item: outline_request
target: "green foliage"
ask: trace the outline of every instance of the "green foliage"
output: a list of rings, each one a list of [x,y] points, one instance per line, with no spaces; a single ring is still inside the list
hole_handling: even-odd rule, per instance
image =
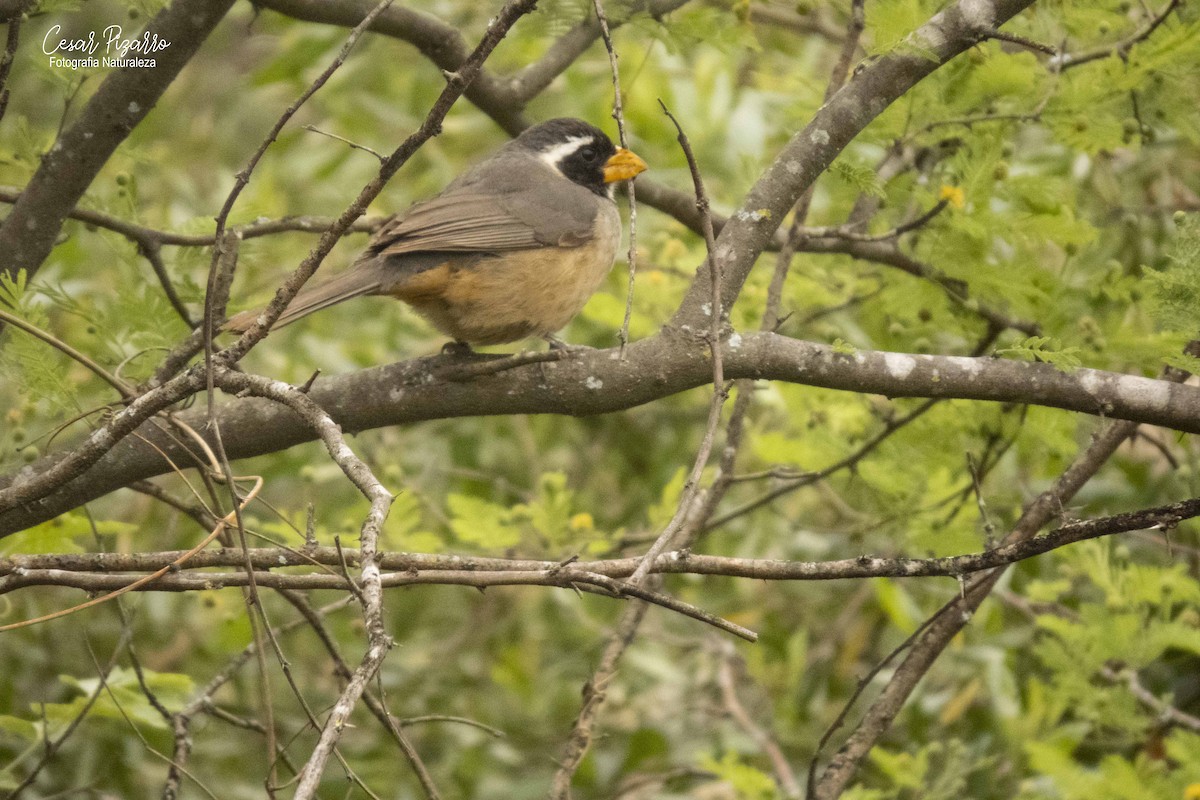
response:
[[[673,16],[667,25],[643,12],[635,15],[629,19],[630,26],[645,33],[662,44],[669,54],[680,55],[699,45],[714,48],[725,54],[733,55],[742,50],[759,50],[753,29],[738,20],[730,10],[713,7],[691,7]]]
[[[837,160],[831,166],[831,174],[846,182],[852,188],[858,192],[870,197],[883,197],[885,194],[874,169],[866,165],[849,163],[843,160]]]
[[[1126,674],[1139,681],[1160,680],[1155,666],[1165,660],[1200,657],[1200,629],[1194,609],[1200,601],[1200,588],[1182,565],[1168,567],[1127,563],[1102,542],[1087,542],[1066,553],[1058,577],[1030,585],[1030,595],[1044,602],[1055,601],[1055,612],[1038,616],[1040,633],[1034,653],[1048,681],[1037,678],[1028,691],[1040,701],[1029,706],[1040,734],[1023,745],[1032,766],[1054,783],[1063,798],[1101,797],[1110,798],[1184,797],[1185,788],[1196,780],[1192,769],[1171,770],[1160,760],[1122,755],[1139,746],[1156,724],[1156,712],[1131,691]],[[1178,731],[1169,733],[1165,747],[1178,753],[1193,745],[1195,736]],[[1082,762],[1074,755],[1082,751],[1101,754],[1097,760]],[[1171,693],[1158,690],[1152,693],[1170,703]]]
[[[502,550],[516,545],[521,540],[521,531],[515,523],[515,515],[512,509],[483,499],[461,494],[450,494],[447,499],[448,510],[451,516],[450,527],[460,542],[489,550]]]
[[[1032,336],[1005,348],[998,349],[996,354],[1016,357],[1021,360],[1049,363],[1062,370],[1066,371],[1081,366],[1080,347],[1063,347],[1061,343],[1051,337]]]
[[[0,342],[0,371],[9,377],[10,385],[16,389],[19,402],[45,404],[51,406],[55,412],[77,411],[75,388],[69,379],[67,370],[68,364],[64,358],[51,355],[47,344],[34,338],[22,335],[5,337],[6,341]],[[36,303],[23,271],[13,281],[5,274],[0,274],[0,303],[31,326],[45,330],[49,324],[49,316],[44,307]]]
[[[996,760],[972,751],[962,742],[952,739],[945,742],[932,742],[914,753],[894,753],[878,748],[871,753],[871,765],[881,773],[892,787],[889,792],[876,793],[872,797],[902,799],[919,797],[923,800],[955,800],[966,795],[973,774],[986,773],[995,767]]]
[[[96,537],[117,536],[133,532],[137,526],[115,520],[93,520],[84,512],[69,512],[52,520],[0,539],[0,554],[37,554],[86,552],[89,548],[83,546],[83,542],[94,543]]]
[[[1192,336],[1200,326],[1200,233],[1200,218],[1195,214],[1181,218],[1173,247],[1166,253],[1167,265],[1163,270],[1147,270],[1144,277],[1149,281],[1152,294],[1154,315],[1158,323],[1168,330],[1185,332]]]
[[[1030,743],[1027,747],[1032,765],[1047,778],[1053,781],[1058,790],[1055,796],[1068,800],[1158,800],[1169,797],[1184,797],[1185,785],[1171,775],[1162,762],[1141,757],[1133,761],[1117,756],[1106,756],[1095,769],[1082,770],[1067,754],[1040,743]]]
[[[149,692],[168,713],[180,711],[196,687],[188,675],[164,673],[143,669],[140,680],[134,669],[115,667],[103,678],[80,678],[59,674],[58,681],[73,698],[67,703],[40,703],[31,720],[11,715],[0,715],[0,743],[16,742],[21,749],[20,755],[0,770],[0,789],[15,789],[20,783],[18,770],[24,761],[35,759],[46,743],[62,739],[83,718],[83,732],[94,732],[99,725],[121,730],[133,725],[141,736],[154,731],[167,734],[171,729],[169,723],[147,697]]]
[[[47,731],[50,737],[55,738],[90,706],[87,716],[119,722],[126,721],[136,726],[169,731],[169,724],[150,702],[142,687],[134,670],[117,667],[101,682],[100,678],[82,679],[66,675],[59,675],[59,681],[77,693],[70,702],[45,704],[44,708]],[[189,699],[195,687],[190,676],[142,671],[146,687],[168,712],[178,711]]]
[[[902,45],[912,32],[926,21],[936,6],[927,0],[903,0],[899,2],[877,3],[872,7],[870,17],[870,32],[873,42],[872,50],[876,53],[888,52]]]
[[[729,784],[735,793],[737,800],[770,800],[777,796],[775,784],[770,775],[745,763],[734,754],[726,752],[719,760],[711,757],[704,758],[700,763],[701,768],[713,773],[721,780]]]
[[[393,550],[413,552],[441,552],[444,548],[444,538],[425,528],[422,511],[422,501],[411,492],[404,492],[398,496],[392,505],[384,531],[384,546]]]
[[[503,505],[481,498],[463,494],[451,494],[447,499],[451,530],[460,542],[488,551],[501,550],[523,543],[536,552],[555,554],[565,549],[576,552],[606,549],[602,535],[596,530],[592,514],[577,510],[575,494],[567,485],[567,475],[556,472],[541,475],[533,498],[529,502],[512,505]]]
[[[856,233],[883,235],[947,201],[938,215],[894,243],[946,285],[846,254],[800,252],[783,287],[780,334],[832,345],[834,371],[864,350],[965,355],[981,347],[1007,358],[1152,376],[1166,363],[1200,373],[1200,359],[1180,353],[1200,320],[1200,114],[1200,13],[1188,3],[1128,52],[1061,71],[1045,55],[1007,41],[982,40],[882,111],[817,181],[805,225],[838,227],[864,208],[875,209]],[[1197,716],[1192,688],[1200,654],[1195,525],[1183,523],[1164,544],[1158,531],[1067,548],[1015,567],[921,683],[845,797],[1058,800],[1196,798],[1200,736],[1169,725],[1145,694]],[[799,560],[976,553],[999,538],[1089,441],[1100,423],[1055,409],[945,400],[897,428],[922,402],[760,381],[735,388],[752,396],[733,484],[695,552]],[[863,675],[960,589],[947,578],[790,583],[669,575],[662,591],[757,630],[758,645],[718,645],[698,623],[653,607],[604,692],[591,749],[572,790],[579,800],[619,796],[772,798],[779,795],[768,758],[722,705],[717,669],[731,657],[741,704],[799,772]],[[397,497],[380,541],[386,551],[548,559],[636,556],[674,517],[704,427],[708,387],[603,417],[470,417],[357,433],[349,442]],[[607,638],[627,603],[545,587],[416,587],[386,591],[386,627],[396,642],[375,685],[396,717],[459,716],[502,730],[502,738],[451,720],[405,726],[445,797],[541,798]],[[691,174],[657,99],[669,104],[688,132],[716,211],[731,214],[768,163],[822,104],[849,2],[691,2],[660,16],[610,0],[628,130],[654,181],[687,193]],[[346,31],[239,5],[89,188],[79,205],[158,230],[204,235],[255,145],[343,44]],[[304,125],[386,152],[418,126],[446,80],[412,44],[370,33],[266,153],[231,220],[337,215],[378,170],[376,158]],[[33,280],[0,281],[0,307],[136,384],[186,332],[145,260],[123,236],[68,219],[52,256]],[[0,788],[12,788],[99,684],[82,630],[104,663],[126,624],[109,604],[0,638]],[[107,73],[52,70],[37,45],[51,23],[139,25],[161,1],[53,0],[24,22],[0,138],[0,184],[21,187]],[[10,328],[0,334],[0,472],[6,475],[86,434],[119,400],[111,388],[48,344]],[[122,597],[153,693],[174,711],[254,640],[242,594],[218,591]],[[245,360],[245,369],[302,385],[318,368],[332,376],[438,351],[444,340],[396,302],[365,298],[274,333]],[[164,765],[139,742],[131,724],[161,753],[172,740],[120,654],[106,691],[34,789],[42,797],[79,789],[135,798],[161,792]],[[264,477],[263,496],[246,510],[252,546],[303,548],[310,504],[315,540],[354,548],[366,504],[318,445],[305,445],[234,467]],[[187,549],[207,532],[163,504],[124,490],[0,542],[0,555]],[[1061,510],[1061,521],[1165,504],[1200,493],[1200,454],[1190,439],[1147,430]],[[680,223],[640,204],[632,339],[652,337],[671,317],[705,258],[704,242]],[[432,195],[507,135],[465,100],[374,203],[371,215],[390,214]],[[1041,1],[1003,29],[1077,54],[1127,40],[1147,24],[1142,3]],[[191,769],[222,798],[261,797],[265,747],[258,733],[209,715],[196,718]],[[608,53],[595,43],[522,110],[530,120],[580,115],[612,132]],[[499,45],[487,68],[500,86],[594,14],[591,0],[546,0]],[[233,292],[234,311],[264,302],[315,243],[310,233],[244,240]],[[930,47],[910,34],[946,5],[939,0],[868,2],[861,63],[895,52],[928,59]],[[346,725],[342,754],[379,796],[418,796],[376,723],[359,708]],[[281,630],[277,640],[310,708],[320,715],[342,688],[322,643],[306,628]],[[572,343],[612,347],[625,312],[624,246],[616,269],[563,336]],[[291,759],[311,748],[313,729],[269,656],[275,728]],[[207,248],[164,246],[165,269],[194,317],[200,310],[211,254]],[[729,321],[742,334],[759,329],[777,256],[767,252],[751,272]],[[470,46],[483,33],[499,4],[433,0],[412,8],[450,22]],[[0,625],[78,604],[78,591],[41,588],[4,594]],[[234,718],[264,718],[254,659],[215,699]],[[356,611],[333,610],[325,618],[328,635],[352,664],[364,639]],[[981,309],[1038,324],[1039,336],[1007,329],[991,342]],[[211,504],[201,479],[156,478],[177,498]],[[263,590],[261,607],[277,629],[298,618],[294,606]],[[366,241],[359,233],[337,247],[321,274],[345,268]],[[341,769],[329,769],[323,795],[346,793]],[[820,481],[795,479],[852,460]],[[983,469],[977,496],[966,456]],[[324,591],[309,594],[315,607],[336,599]]]

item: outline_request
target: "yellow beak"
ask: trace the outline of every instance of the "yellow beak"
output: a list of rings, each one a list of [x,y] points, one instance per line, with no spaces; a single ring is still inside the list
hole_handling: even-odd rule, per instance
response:
[[[604,164],[604,183],[611,183],[630,179],[649,168],[645,161],[630,150],[623,148],[618,148],[616,153]]]

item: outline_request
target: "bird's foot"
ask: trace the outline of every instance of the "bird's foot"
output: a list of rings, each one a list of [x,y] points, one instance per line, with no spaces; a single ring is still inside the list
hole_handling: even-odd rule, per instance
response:
[[[475,352],[467,342],[455,340],[456,341],[448,342],[442,348],[442,355],[450,357],[465,358],[475,355]]]
[[[547,334],[542,337],[548,344],[550,349],[563,355],[563,356],[590,351],[594,349],[588,346],[580,345],[573,345],[565,342],[553,335]]]

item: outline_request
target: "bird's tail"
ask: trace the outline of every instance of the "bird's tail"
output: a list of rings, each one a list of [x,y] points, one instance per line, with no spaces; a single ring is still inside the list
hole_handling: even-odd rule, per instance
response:
[[[312,313],[352,298],[376,293],[380,286],[378,270],[368,263],[350,269],[321,284],[301,290],[273,325],[272,330],[280,328]],[[229,319],[221,329],[241,334],[249,329],[263,310],[254,309],[240,313]]]

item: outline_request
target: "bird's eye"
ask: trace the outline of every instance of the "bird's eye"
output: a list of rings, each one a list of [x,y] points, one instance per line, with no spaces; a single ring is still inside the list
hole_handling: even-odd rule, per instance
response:
[[[580,154],[584,161],[590,163],[595,161],[598,155],[595,149],[588,147],[580,151]]]

